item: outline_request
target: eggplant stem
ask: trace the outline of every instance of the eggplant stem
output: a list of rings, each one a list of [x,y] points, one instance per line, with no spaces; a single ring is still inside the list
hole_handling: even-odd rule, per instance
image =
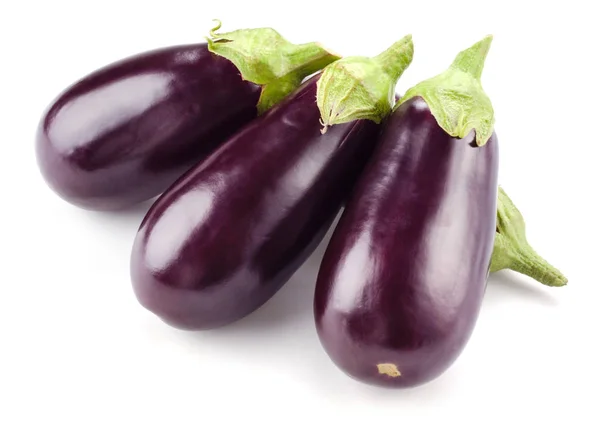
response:
[[[214,54],[225,58],[234,64],[240,72],[242,79],[261,86],[261,92],[257,107],[258,114],[262,113],[285,98],[300,86],[304,78],[322,69],[341,57],[328,51],[320,44],[316,42],[301,44],[294,44],[288,41],[272,28],[242,29],[230,32],[217,33],[222,24],[220,20],[213,20],[216,24],[209,32],[210,36],[206,38],[209,51]]]
[[[415,97],[420,97],[424,99],[438,124],[446,133],[452,137],[464,138],[475,130],[476,146],[484,146],[493,134],[495,121],[493,107],[481,84],[481,76],[484,65],[493,37],[489,35],[465,50],[461,51],[447,70],[438,75],[423,81],[407,91],[397,104],[397,106]]]
[[[480,80],[487,55],[489,51],[493,37],[492,35],[488,35],[468,49],[461,51],[456,57],[451,66],[452,67],[462,71],[474,77],[475,79]]]
[[[566,285],[568,283],[568,279],[557,269],[549,263],[532,248],[529,245],[528,248],[518,252],[513,264],[510,268],[514,271],[524,274],[536,280],[545,285],[553,287],[558,287]]]
[[[490,269],[491,274],[506,268],[528,276],[547,286],[560,287],[567,284],[568,280],[558,269],[553,266],[534,250],[526,239],[525,224],[523,216],[503,189],[499,186],[498,191],[497,218],[497,229]]]
[[[326,67],[323,71],[317,83],[317,103],[323,123],[329,126],[350,122],[362,119],[369,120],[379,124],[388,116],[394,103],[394,92],[397,81],[412,61],[414,49],[411,35],[407,35],[395,43],[385,51],[372,58],[356,56],[344,58]]]
[[[211,27],[209,34],[213,41],[214,42],[219,39],[219,36],[215,33],[222,27],[222,23],[221,20],[217,19],[216,19],[211,20],[215,23],[215,25],[212,29]]]

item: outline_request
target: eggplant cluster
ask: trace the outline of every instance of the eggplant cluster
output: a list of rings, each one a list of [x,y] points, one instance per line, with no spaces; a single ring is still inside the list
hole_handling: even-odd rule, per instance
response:
[[[499,150],[492,106],[479,81],[491,36],[460,52],[448,70],[408,90],[396,103],[396,82],[412,61],[413,43],[408,35],[374,58],[335,56],[316,43],[292,45],[271,28],[241,30],[219,34],[215,27],[207,43],[159,49],[125,59],[94,72],[64,91],[43,114],[36,138],[38,164],[46,182],[64,200],[86,209],[114,210],[156,197],[138,229],[131,252],[131,282],[139,303],[171,326],[192,331],[221,327],[247,316],[269,300],[313,252],[343,207],[343,213],[329,243],[317,277],[314,304],[315,322],[321,344],[334,363],[351,377],[374,385],[403,388],[423,384],[442,374],[462,352],[475,325],[490,272],[510,267],[553,287],[567,284],[563,275],[535,253],[526,241],[523,218],[498,183]]]

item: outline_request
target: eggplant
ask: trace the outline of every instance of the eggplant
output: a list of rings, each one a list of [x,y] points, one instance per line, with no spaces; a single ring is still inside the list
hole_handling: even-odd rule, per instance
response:
[[[208,43],[186,45],[164,48],[136,55],[107,66],[89,75],[68,88],[51,103],[42,116],[36,135],[36,157],[42,176],[54,192],[70,203],[86,209],[99,210],[121,209],[152,198],[161,193],[185,171],[206,157],[220,144],[262,112],[300,85],[302,78],[315,72],[338,58],[315,43],[295,45],[286,41],[273,29],[251,29],[221,34],[215,33],[220,24],[212,32]]]
[[[325,68],[322,74],[312,78],[291,96],[251,123],[228,141],[203,163],[195,166],[165,192],[152,206],[143,220],[134,242],[131,257],[131,278],[135,294],[141,305],[174,327],[190,330],[212,329],[235,322],[254,311],[276,293],[314,250],[327,231],[372,151],[379,129],[379,100],[387,101],[389,115],[392,105],[389,90],[412,59],[412,40],[407,36],[384,53],[368,61],[373,64],[366,68],[364,58],[345,58]],[[357,77],[375,93],[373,102],[367,103],[357,85]],[[344,87],[355,92],[343,102],[344,114],[335,96]],[[362,104],[361,117],[340,122],[346,111],[352,111]],[[382,81],[383,76],[388,84],[379,88],[370,86],[370,81]],[[389,74],[383,71],[381,63],[395,71]],[[323,109],[328,115],[324,120],[321,115]]]
[[[485,289],[494,242],[499,152],[497,138],[493,130],[493,109],[478,80],[491,41],[489,37],[460,53],[448,71],[409,90],[387,121],[373,156],[357,184],[328,245],[318,273],[314,303],[315,320],[319,338],[328,355],[339,368],[354,379],[377,386],[400,388],[417,386],[436,378],[450,366],[463,349],[474,327]]]

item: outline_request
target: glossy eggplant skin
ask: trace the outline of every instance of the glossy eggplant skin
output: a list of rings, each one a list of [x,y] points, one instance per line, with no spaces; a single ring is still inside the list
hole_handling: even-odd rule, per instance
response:
[[[331,127],[321,135],[320,114],[316,104],[316,78],[312,78],[283,102],[247,126],[216,151],[209,159],[189,171],[154,203],[142,223],[134,243],[131,259],[131,276],[135,293],[141,304],[174,327],[193,330],[217,328],[238,320],[255,310],[277,292],[318,245],[346,199],[373,149],[379,126],[370,121],[357,121]]]
[[[93,73],[64,91],[45,112],[38,127],[36,142],[37,161],[45,181],[63,199],[82,208],[98,210],[120,209],[151,198],[161,193],[184,172],[211,153],[217,146],[258,115],[256,105],[260,95],[260,87],[242,79],[239,70],[228,60],[209,52],[206,43],[159,49],[127,58]]]
[[[424,100],[418,96],[402,104],[388,119],[371,161],[362,174],[329,243],[319,271],[315,295],[315,318],[320,341],[335,364],[352,378],[374,385],[400,388],[417,386],[436,378],[449,367],[463,349],[473,330],[485,290],[494,239],[498,167],[498,146],[495,134],[483,147],[472,147],[474,135],[461,139],[453,138],[440,128]]]

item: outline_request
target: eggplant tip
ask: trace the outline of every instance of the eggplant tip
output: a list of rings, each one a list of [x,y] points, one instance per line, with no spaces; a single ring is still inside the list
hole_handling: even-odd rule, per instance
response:
[[[211,20],[213,21],[214,26],[211,28],[209,33],[211,38],[216,39],[219,37],[216,34],[217,31],[222,27],[222,23],[220,19],[215,19],[217,18]]]
[[[327,132],[330,125],[331,124],[326,123],[321,117],[319,120],[319,121],[321,125],[323,128],[320,129],[321,134],[325,134]]]
[[[338,60],[344,57],[343,56],[343,55],[334,50],[331,49],[319,42],[315,42],[315,45],[331,55],[331,56],[336,58]]]
[[[558,287],[562,287],[567,285],[568,283],[568,278],[565,276],[561,274],[560,274],[558,278],[555,286]]]
[[[381,363],[377,365],[378,371],[381,374],[386,375],[393,378],[401,376],[401,372],[400,372],[395,364],[391,363]]]

